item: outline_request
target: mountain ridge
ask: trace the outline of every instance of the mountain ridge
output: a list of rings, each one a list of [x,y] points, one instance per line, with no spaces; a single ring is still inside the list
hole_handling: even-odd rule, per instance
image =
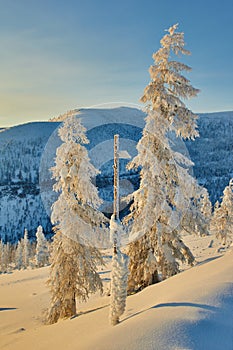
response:
[[[46,233],[51,231],[51,224],[49,218],[51,204],[55,197],[48,195],[48,186],[51,192],[52,183],[49,168],[53,165],[56,149],[61,142],[57,134],[57,129],[60,124],[57,120],[46,122],[32,122],[8,128],[0,133],[0,236],[3,241],[17,241],[19,237],[22,237],[24,228],[28,228],[30,236],[34,236],[37,225],[42,225]],[[145,113],[138,109],[126,107],[109,109],[84,109],[78,110],[78,117],[81,117],[87,129],[87,133],[90,143],[87,147],[92,161],[102,171],[102,175],[97,179],[97,184],[100,188],[101,197],[107,202],[111,202],[112,182],[113,135],[119,132],[122,149],[129,149],[132,158],[136,153],[136,145],[141,136],[141,130],[144,124]],[[194,174],[197,178],[199,183],[208,189],[213,204],[220,199],[224,188],[233,176],[233,157],[232,153],[233,147],[233,111],[220,112],[199,114],[198,125],[201,136],[194,141],[186,141],[185,144],[192,160],[195,164],[193,170]],[[133,190],[138,183],[130,172],[128,179],[124,169],[128,160],[121,159],[122,188],[123,194]]]

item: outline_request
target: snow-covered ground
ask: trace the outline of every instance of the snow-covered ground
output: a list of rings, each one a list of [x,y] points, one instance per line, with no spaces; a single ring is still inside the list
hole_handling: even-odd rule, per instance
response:
[[[197,261],[197,265],[181,273],[158,284],[149,287],[141,292],[127,298],[127,307],[120,324],[114,327],[110,326],[108,321],[109,305],[109,297],[107,293],[109,286],[110,252],[105,252],[106,267],[100,272],[105,286],[105,296],[94,295],[88,302],[78,305],[78,315],[72,319],[61,321],[54,325],[48,326],[43,324],[43,312],[49,303],[49,294],[45,284],[48,274],[48,267],[34,270],[19,271],[0,276],[0,349],[14,350],[29,349],[37,350],[50,349],[107,350],[111,349],[154,350],[189,350],[233,350],[233,248],[219,250],[220,246],[216,240],[210,245],[213,236],[202,237],[186,236],[185,241],[192,249]]]

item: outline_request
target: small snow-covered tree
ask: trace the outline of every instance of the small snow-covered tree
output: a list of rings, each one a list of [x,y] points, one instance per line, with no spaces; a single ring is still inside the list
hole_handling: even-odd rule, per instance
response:
[[[221,240],[222,244],[226,245],[227,241],[231,242],[233,237],[233,183],[233,179],[231,179],[228,186],[224,189],[223,194],[222,200],[221,204],[217,203],[216,204],[214,210],[213,216],[211,222],[211,232],[216,235],[217,238]]]
[[[56,181],[54,186],[54,190],[60,193],[58,200],[53,204],[51,220],[56,225],[55,230],[56,234],[52,246],[50,277],[48,282],[51,294],[51,303],[48,312],[47,323],[55,323],[60,318],[69,317],[76,314],[76,300],[86,300],[89,296],[89,294],[98,291],[102,291],[102,282],[97,272],[97,266],[103,263],[101,255],[98,249],[91,245],[89,239],[94,230],[97,233],[102,230],[101,226],[104,220],[104,216],[97,209],[101,202],[97,189],[94,185],[91,180],[98,172],[90,162],[87,151],[84,145],[88,143],[85,133],[85,129],[82,125],[80,119],[74,117],[65,120],[63,125],[58,132],[60,137],[63,142],[57,150],[56,154],[55,165],[52,169],[53,177]]]
[[[209,219],[211,218],[212,214],[212,205],[210,200],[209,197],[208,191],[205,189],[203,189],[203,192],[201,196],[200,203],[201,212]]]
[[[24,249],[23,245],[24,245],[23,241],[19,240],[17,245],[15,257],[15,268],[19,270],[23,267],[23,249]]]
[[[122,229],[123,231],[122,225],[119,220],[115,218],[115,214],[113,214],[111,218],[110,225],[110,233],[111,241],[114,245],[114,250],[112,260],[111,282],[110,301],[110,312],[109,316],[111,325],[115,325],[119,323],[120,317],[125,311],[127,294],[128,272],[129,257],[125,254],[121,252],[120,247],[120,240]]]
[[[173,133],[178,137],[185,139],[194,139],[198,134],[196,121],[198,117],[184,105],[183,100],[196,96],[199,90],[195,89],[190,82],[181,72],[189,71],[190,67],[173,59],[174,55],[190,53],[184,47],[184,34],[177,31],[177,24],[168,29],[168,33],[161,40],[161,48],[153,54],[154,64],[149,69],[151,80],[145,89],[141,101],[146,103],[148,113],[142,137],[137,146],[138,154],[130,164],[129,168],[142,168],[140,175],[140,187],[134,194],[134,201],[128,219],[131,223],[131,237],[135,239],[146,234],[147,249],[143,246],[145,238],[131,244],[127,253],[130,258],[130,275],[129,279],[130,289],[139,289],[157,278],[157,272],[161,274],[163,279],[179,271],[178,260],[185,261],[192,263],[194,258],[191,252],[184,244],[179,236],[180,225],[181,219],[189,205],[190,198],[195,197],[195,186],[196,182],[189,172],[189,167],[193,164],[187,157],[172,148],[172,143],[169,138],[169,134]],[[155,256],[157,264],[153,263],[154,269],[145,268],[151,258],[151,253]]]
[[[203,228],[204,234],[209,234],[210,228],[210,223],[212,216],[212,204],[209,198],[209,195],[207,190],[203,188],[203,192],[201,196],[200,201],[199,207],[204,219],[204,222],[202,226]]]
[[[25,269],[29,266],[30,250],[30,242],[28,238],[28,231],[26,228],[24,232],[23,245],[23,266]]]
[[[4,271],[4,245],[2,241],[0,239],[0,273],[3,273]]]
[[[210,228],[210,222],[212,215],[212,207],[211,203],[209,199],[208,191],[204,188],[199,186],[196,182],[195,197],[191,198],[189,205],[186,209],[185,213],[181,221],[181,227],[184,232],[191,234],[197,234],[201,236],[208,235]]]
[[[49,258],[48,247],[47,241],[44,235],[42,226],[38,226],[36,234],[37,241],[36,246],[36,254],[35,258],[36,262],[36,266],[39,267],[46,266],[48,263]]]
[[[111,285],[111,290],[110,313],[110,320],[112,325],[118,324],[120,316],[124,313],[126,304],[127,291],[128,271],[128,264],[129,260],[127,255],[118,250],[113,256],[112,261]]]
[[[0,272],[3,273],[7,272],[7,264],[8,264],[6,251],[5,246],[5,245],[1,240],[0,242]]]
[[[0,272],[4,273],[9,272],[11,268],[10,265],[12,261],[11,260],[12,248],[8,241],[5,245],[4,243],[0,241]]]

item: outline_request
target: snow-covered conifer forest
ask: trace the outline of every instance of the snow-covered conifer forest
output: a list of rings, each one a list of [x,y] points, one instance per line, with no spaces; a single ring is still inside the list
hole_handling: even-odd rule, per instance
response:
[[[41,188],[39,182],[40,164],[45,146],[50,137],[60,124],[56,122],[35,122],[6,129],[0,133],[0,198],[1,202],[0,211],[0,236],[3,241],[17,242],[24,234],[24,228],[28,228],[29,236],[35,237],[37,226],[42,225],[46,234],[51,233],[52,229],[50,218],[43,205],[41,198]],[[194,164],[193,172],[199,183],[207,188],[213,205],[217,200],[221,201],[222,192],[233,175],[232,165],[233,161],[232,157],[233,111],[205,114],[200,114],[197,122],[200,135],[195,141],[185,141],[190,157]],[[110,139],[116,132],[123,138],[128,138],[137,142],[140,137],[140,131],[144,124],[145,113],[139,110],[124,107],[120,108],[100,110],[91,109],[75,112],[83,121],[85,126],[85,119],[95,118],[110,119],[111,125],[103,124],[94,130],[86,131],[90,142],[86,147],[90,149],[95,145]],[[98,183],[101,197],[112,199],[112,164],[111,160],[102,166],[101,172]],[[126,114],[136,120],[138,125],[116,125],[114,114],[117,118],[120,114],[122,120]],[[136,177],[125,171],[126,161],[122,159],[122,167],[119,174],[123,178],[131,177],[131,181],[138,186]],[[61,144],[58,137],[53,136],[53,153],[49,158],[47,168],[52,167],[57,145]],[[48,177],[47,184],[42,184],[42,190],[46,191],[46,186],[52,187],[52,181]],[[49,172],[45,175],[49,177]]]
[[[59,122],[38,122],[21,125],[4,130],[0,134],[0,198],[1,202],[0,211],[0,236],[3,241],[17,242],[24,234],[24,228],[28,228],[29,236],[34,236],[38,226],[42,225],[46,234],[52,230],[51,222],[41,199],[41,191],[39,183],[40,164],[44,149],[49,138],[58,127]],[[207,187],[213,206],[217,200],[221,201],[222,192],[233,175],[232,143],[233,127],[233,111],[205,114],[200,114],[197,122],[200,135],[195,141],[185,141],[191,158],[194,163],[194,174],[200,184]],[[104,124],[95,132],[87,132],[90,143],[87,147],[91,148],[96,143],[100,143],[113,137],[116,132],[123,138],[129,138],[137,142],[140,137],[140,129],[132,125],[128,125],[127,129],[117,125],[108,126]],[[74,113],[82,118],[85,126],[85,118],[112,118],[112,116],[121,114],[123,118],[126,114],[141,120],[139,125],[141,125],[145,116],[144,112],[131,108],[118,108],[111,110],[83,110]],[[112,182],[112,163],[108,162],[103,167],[102,172],[99,176],[99,185],[100,195],[111,198],[112,194],[110,186]],[[54,137],[54,154],[50,156],[48,168],[53,166],[53,159],[55,155],[55,147],[60,144],[58,137]],[[119,174],[122,178],[131,176],[125,170],[125,162]],[[48,179],[48,183],[43,185],[43,191],[47,185],[52,189],[52,180]],[[132,180],[136,181],[132,175]]]

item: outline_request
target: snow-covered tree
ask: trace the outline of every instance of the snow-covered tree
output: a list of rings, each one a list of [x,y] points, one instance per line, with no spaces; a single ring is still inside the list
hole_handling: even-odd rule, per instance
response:
[[[210,200],[209,197],[208,191],[205,189],[203,189],[203,192],[201,196],[200,203],[201,212],[209,219],[211,218],[212,214],[212,205]]]
[[[0,243],[0,271],[1,273],[5,273],[7,270],[7,261],[6,252],[5,245],[1,240]]]
[[[212,215],[212,206],[209,198],[208,191],[204,188],[196,184],[195,197],[191,198],[189,204],[181,221],[181,227],[184,232],[191,234],[197,234],[201,236],[208,235],[210,228],[210,222]]]
[[[193,139],[198,136],[196,121],[198,117],[187,108],[183,100],[197,95],[198,90],[193,87],[188,79],[183,76],[182,71],[189,71],[190,67],[172,59],[174,55],[190,53],[184,47],[184,34],[176,31],[178,25],[173,25],[161,41],[161,48],[153,54],[154,64],[149,69],[151,80],[146,88],[141,99],[147,106],[148,113],[142,137],[137,146],[138,154],[130,164],[129,168],[142,168],[140,175],[140,187],[134,194],[134,201],[128,219],[131,223],[131,239],[135,239],[146,234],[147,248],[143,247],[145,238],[141,238],[138,242],[132,242],[127,253],[130,257],[130,272],[129,283],[130,289],[140,289],[146,284],[157,279],[157,272],[165,278],[179,272],[178,260],[185,261],[192,263],[194,258],[190,251],[184,244],[179,236],[180,225],[181,219],[189,205],[190,199],[195,197],[195,186],[196,182],[189,172],[192,163],[186,156],[172,149],[172,142],[169,135],[173,134],[183,139]],[[146,267],[151,259],[155,269]],[[152,258],[152,253],[156,259],[156,264]]]
[[[24,246],[23,248],[24,242],[20,240],[17,245],[15,257],[15,265],[16,269],[20,270],[23,266],[23,252]]]
[[[25,269],[29,266],[30,250],[30,242],[28,238],[28,231],[26,228],[24,232],[23,245],[23,265]]]
[[[10,271],[11,269],[10,265],[12,261],[11,257],[12,253],[12,247],[9,242],[8,242],[4,244],[1,240],[0,242],[0,272],[5,273]]]
[[[209,198],[209,194],[207,190],[203,188],[203,192],[200,198],[200,200],[199,207],[204,219],[204,222],[202,226],[204,233],[205,234],[209,234],[210,228],[210,223],[212,216],[212,204]]]
[[[88,247],[72,239],[58,231],[57,230],[54,240],[52,250],[50,276],[48,283],[50,287],[51,295],[51,304],[48,315],[47,323],[53,323],[57,322],[59,318],[65,318],[70,317],[76,314],[76,300],[82,301],[86,301],[91,293],[94,293],[98,290],[102,292],[102,282],[97,272],[97,264],[102,264],[102,258],[100,252],[95,247],[91,246]]]
[[[65,121],[63,125],[58,132],[60,137],[63,142],[57,150],[56,154],[55,165],[52,169],[53,177],[56,181],[54,186],[54,190],[60,193],[58,200],[53,204],[51,220],[55,225],[56,234],[52,246],[50,277],[48,282],[51,293],[51,304],[48,313],[48,323],[54,323],[60,318],[69,317],[76,314],[76,299],[81,300],[86,300],[90,294],[98,291],[102,291],[102,282],[97,272],[97,265],[103,263],[99,250],[90,243],[94,231],[97,233],[103,229],[101,226],[104,220],[104,216],[97,209],[101,202],[97,189],[94,185],[91,180],[98,172],[90,162],[87,151],[84,145],[88,143],[85,133],[85,129],[82,125],[80,120],[75,117],[71,117]]]
[[[47,241],[44,235],[42,226],[38,226],[36,234],[37,241],[36,246],[36,254],[35,258],[36,262],[36,266],[39,267],[45,266],[48,264],[49,260],[48,246]]]
[[[4,255],[4,245],[2,241],[0,239],[0,273],[3,273],[4,271],[3,265]]]
[[[226,245],[227,241],[231,242],[233,237],[233,179],[231,179],[228,186],[224,189],[223,194],[222,200],[221,204],[217,203],[216,204],[214,210],[213,216],[211,222],[211,232],[216,235],[217,238],[221,240],[222,244]]]
[[[127,255],[118,250],[113,256],[112,261],[111,285],[111,290],[110,313],[110,321],[112,325],[116,325],[119,321],[120,316],[124,313],[126,304],[127,291],[128,271],[128,265],[129,259]]]
[[[122,225],[119,220],[115,219],[114,213],[111,218],[110,225],[110,231],[111,241],[114,245],[114,250],[112,260],[111,282],[110,301],[110,314],[109,316],[111,325],[115,325],[119,323],[120,316],[124,313],[126,304],[127,293],[128,271],[129,257],[125,254],[121,252],[120,247],[120,238],[122,230]]]

